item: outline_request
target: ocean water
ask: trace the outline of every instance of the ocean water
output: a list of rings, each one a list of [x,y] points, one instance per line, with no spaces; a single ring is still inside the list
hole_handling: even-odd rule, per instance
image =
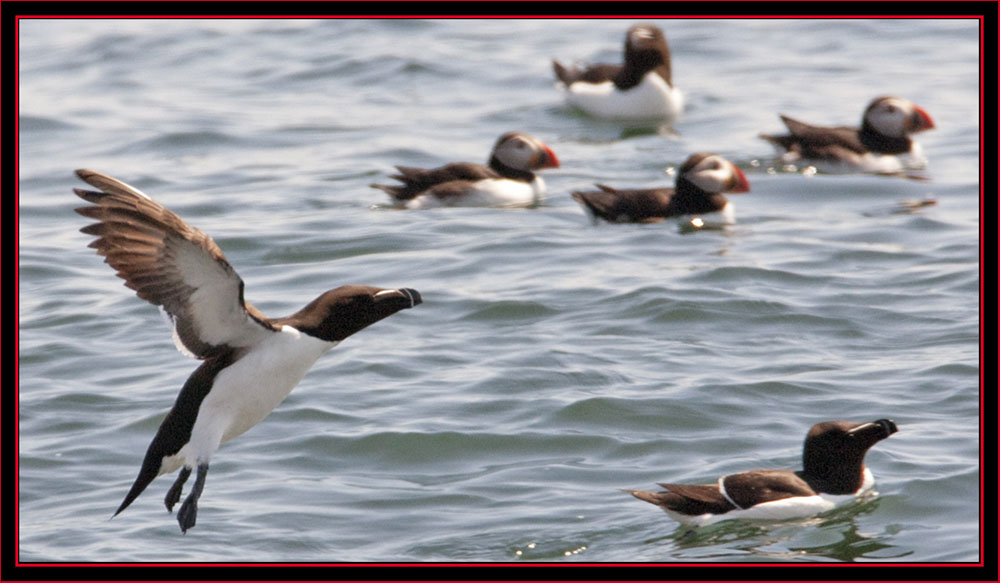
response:
[[[663,562],[971,562],[980,558],[980,285],[979,32],[976,20],[658,20],[671,45],[675,82],[686,94],[687,110],[673,128],[599,122],[567,107],[553,84],[550,60],[615,61],[631,20],[69,20],[28,19],[19,22],[19,559],[23,562]],[[271,417],[215,454],[195,527],[184,536],[161,502],[173,476],[161,477],[123,514],[109,520],[130,485],[156,428],[196,363],[175,350],[163,316],[124,287],[80,233],[75,168],[92,168],[132,183],[213,237],[246,282],[246,298],[270,316],[288,315],[328,288],[347,283],[417,288],[426,302],[354,335],[322,359]],[[655,482],[713,482],[718,475],[749,469],[798,467],[804,433],[819,420],[893,418],[901,431],[873,448],[865,460],[876,476],[878,495],[812,519],[775,523],[729,521],[691,533],[622,488],[655,489]],[[883,93],[907,97],[928,110],[938,127],[918,136],[929,162],[922,178],[813,174],[775,166],[772,149],[756,135],[780,130],[779,112],[820,124],[856,124],[867,101]],[[370,183],[385,181],[394,164],[433,166],[456,160],[484,162],[497,135],[513,129],[532,133],[557,152],[563,167],[544,172],[549,196],[540,208],[395,211]],[[568,194],[596,182],[635,187],[669,184],[673,170],[695,151],[716,151],[744,169],[753,190],[735,197],[737,225],[693,232],[674,225],[594,225]],[[937,203],[904,213],[901,201],[927,199]]]

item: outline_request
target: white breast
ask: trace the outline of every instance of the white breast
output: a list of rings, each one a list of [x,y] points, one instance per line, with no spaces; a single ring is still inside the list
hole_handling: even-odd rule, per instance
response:
[[[865,467],[862,487],[854,494],[840,495],[821,494],[814,496],[800,496],[759,504],[746,509],[732,511],[722,514],[705,514],[694,516],[684,515],[666,509],[667,514],[679,522],[694,526],[703,526],[730,519],[769,520],[773,521],[807,517],[826,512],[851,501],[874,486],[874,477],[869,469]]]
[[[319,357],[339,343],[324,341],[302,333],[292,327],[284,326],[280,332],[271,335],[267,340],[218,374],[209,393],[201,403],[189,442],[174,456],[164,459],[160,474],[176,470],[182,465],[195,465],[206,462],[221,444],[243,433],[261,421],[282,402],[309,370]]]
[[[680,90],[669,86],[663,78],[654,73],[647,73],[639,85],[625,91],[618,90],[611,81],[595,84],[578,81],[571,84],[567,89],[568,102],[596,117],[619,120],[640,119],[664,119],[672,121],[679,116],[683,108],[683,96]]]
[[[919,144],[914,142],[910,152],[898,155],[869,153],[861,154],[854,154],[835,161],[808,159],[802,158],[798,153],[790,152],[783,152],[780,156],[781,162],[787,164],[810,165],[820,172],[830,174],[866,173],[871,174],[899,174],[911,170],[919,170],[925,168],[927,160],[922,154],[922,149]]]
[[[410,209],[419,209],[436,208],[444,206],[465,207],[526,207],[537,206],[543,200],[545,192],[545,186],[541,176],[536,176],[531,183],[507,179],[486,179],[475,181],[468,192],[460,196],[447,197],[443,199],[430,195],[422,195],[408,202],[405,206]]]
[[[695,228],[703,228],[718,229],[735,224],[735,212],[731,201],[727,201],[724,207],[718,211],[696,215],[687,215],[679,217],[681,224],[689,224]]]

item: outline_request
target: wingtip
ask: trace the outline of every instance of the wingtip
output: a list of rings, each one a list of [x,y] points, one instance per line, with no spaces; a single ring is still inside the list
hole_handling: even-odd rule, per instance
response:
[[[79,168],[74,171],[74,174],[80,179],[87,183],[92,184],[91,180],[96,177],[105,176],[101,173],[90,169],[84,168]]]
[[[567,87],[572,83],[573,79],[572,80],[573,75],[570,69],[555,59],[552,59],[552,65],[554,74],[556,78],[557,84],[561,84],[563,87]]]
[[[72,188],[73,192],[79,197],[89,202],[96,202],[101,197],[103,193],[79,188]],[[85,214],[84,212],[88,207],[73,209],[80,214]]]
[[[656,496],[654,492],[642,490],[631,490],[625,490],[633,496],[638,499],[651,504],[658,505],[658,501],[656,500]]]
[[[369,185],[372,189],[377,189],[385,193],[395,200],[400,201],[406,200],[405,199],[401,191],[402,187],[386,185],[374,184],[374,183]]]

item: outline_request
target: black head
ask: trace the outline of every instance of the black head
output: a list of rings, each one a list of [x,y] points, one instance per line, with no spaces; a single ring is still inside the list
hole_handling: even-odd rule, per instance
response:
[[[864,456],[871,446],[898,431],[896,424],[890,419],[880,419],[872,422],[856,423],[844,421],[834,421],[818,423],[811,428],[806,437],[803,452],[803,464],[804,472],[811,477],[829,484],[822,491],[833,494],[850,493],[856,491],[860,486]]]
[[[340,341],[376,322],[394,314],[401,310],[411,308],[423,302],[417,290],[405,288],[399,289],[385,289],[368,286],[347,285],[326,292],[314,300],[304,308],[290,317],[274,321],[279,325],[290,325],[307,334],[328,341]]]
[[[664,59],[668,58],[668,49],[665,37],[661,29],[651,24],[638,24],[629,28],[626,35],[625,48],[626,54],[649,61],[651,69],[664,62]]]
[[[658,27],[650,24],[639,24],[630,27],[626,35],[625,48],[625,68],[629,71],[623,71],[624,75],[631,78],[636,84],[643,73],[656,69],[668,84],[672,84],[670,54],[664,34]]]

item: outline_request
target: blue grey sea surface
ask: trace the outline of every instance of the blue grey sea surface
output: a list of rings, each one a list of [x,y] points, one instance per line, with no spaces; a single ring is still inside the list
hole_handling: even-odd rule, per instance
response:
[[[980,507],[979,34],[976,20],[662,20],[688,107],[673,129],[601,122],[568,108],[554,85],[550,62],[619,60],[627,20],[20,20],[20,219],[19,554],[20,561],[595,562],[965,562],[978,560]],[[288,315],[326,289],[348,283],[417,288],[426,302],[360,332],[324,357],[268,419],[215,454],[195,527],[184,536],[161,502],[173,476],[161,477],[124,513],[109,521],[134,478],[149,441],[196,362],[176,351],[159,310],[137,298],[86,244],[72,170],[88,167],[127,180],[215,238],[246,283],[246,298],[270,316]],[[749,469],[798,467],[804,433],[814,422],[836,419],[865,421],[893,417],[901,430],[868,453],[880,495],[812,519],[775,523],[729,521],[689,534],[662,511],[623,492],[665,481],[710,482],[721,474]],[[756,134],[781,130],[779,112],[820,124],[857,124],[868,100],[885,93],[907,97],[927,109],[938,127],[918,136],[929,161],[923,180],[861,175],[815,175],[775,166],[772,148]],[[549,196],[540,208],[395,211],[370,182],[384,182],[394,163],[427,167],[454,161],[484,161],[497,136],[512,129],[532,133],[556,151],[563,167],[544,172]],[[752,192],[732,197],[738,223],[726,229],[686,232],[674,224],[594,225],[569,194],[597,183],[639,187],[670,184],[672,171],[695,151],[717,151],[745,170]],[[938,204],[900,213],[900,201],[927,199]]]

